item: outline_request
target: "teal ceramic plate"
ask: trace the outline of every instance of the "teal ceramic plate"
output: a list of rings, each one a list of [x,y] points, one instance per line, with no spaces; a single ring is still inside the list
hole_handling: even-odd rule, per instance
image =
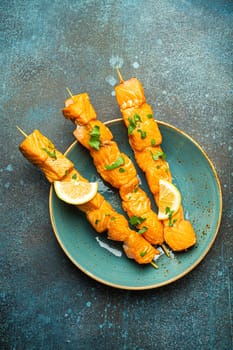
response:
[[[172,126],[162,122],[158,122],[163,138],[162,147],[166,154],[173,176],[173,181],[182,194],[185,217],[192,222],[197,236],[197,244],[187,252],[175,254],[172,253],[170,259],[164,254],[156,261],[160,269],[155,269],[150,265],[142,266],[129,259],[125,256],[120,243],[108,240],[105,234],[98,235],[87,221],[84,214],[79,211],[76,207],[68,205],[58,199],[51,185],[49,204],[52,225],[57,239],[64,252],[77,267],[90,277],[106,285],[122,289],[141,290],[156,288],[173,282],[187,274],[201,262],[211,247],[216,237],[220,224],[222,209],[222,200],[220,184],[215,170],[210,160],[201,148],[193,139],[183,132]],[[123,213],[118,192],[102,181],[95,169],[88,151],[75,141],[66,152],[67,157],[73,161],[78,171],[90,181],[98,181],[99,190],[118,212]],[[111,130],[122,151],[126,153],[133,159],[133,154],[129,146],[126,129],[121,118],[106,123]],[[150,194],[143,173],[137,168],[144,190]],[[154,198],[150,195],[152,204]]]

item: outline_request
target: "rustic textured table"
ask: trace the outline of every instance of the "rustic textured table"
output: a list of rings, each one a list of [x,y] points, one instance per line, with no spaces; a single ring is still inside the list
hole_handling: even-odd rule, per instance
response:
[[[2,0],[0,4],[1,32],[1,104],[1,221],[1,273],[0,286],[1,318],[0,341],[1,349],[76,349],[84,350],[95,349],[123,349],[128,350],[173,349],[232,350],[232,256],[233,252],[232,227],[232,82],[232,41],[233,1],[209,0],[164,0],[88,1]],[[203,261],[189,274],[175,282],[161,288],[144,291],[121,290],[106,286],[88,277],[69,260],[60,247],[53,233],[48,208],[49,185],[41,174],[24,159],[17,149],[22,137],[15,128],[16,123],[28,132],[38,128],[55,142],[62,152],[73,142],[73,126],[62,118],[61,111],[66,94],[65,87],[69,86],[73,92],[88,91],[102,121],[120,116],[113,92],[117,79],[115,69],[116,63],[120,66],[125,77],[137,76],[143,83],[148,101],[153,107],[157,119],[165,121],[185,131],[201,144],[213,162],[220,178],[223,194],[223,213],[221,226],[215,243]]]

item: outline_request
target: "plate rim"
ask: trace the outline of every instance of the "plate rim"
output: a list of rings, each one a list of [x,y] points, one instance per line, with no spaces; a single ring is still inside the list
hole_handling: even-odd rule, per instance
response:
[[[122,285],[115,283],[109,282],[97,276],[91,272],[87,270],[73,258],[63,243],[56,228],[54,216],[52,208],[52,200],[54,189],[52,184],[50,185],[49,196],[49,211],[52,228],[55,236],[60,246],[65,254],[75,266],[81,270],[85,274],[96,281],[105,285],[116,288],[126,290],[144,290],[155,289],[163,286],[168,285],[182,278],[195,269],[206,256],[211,249],[215,241],[221,225],[223,202],[221,185],[217,171],[213,163],[210,159],[206,152],[197,141],[192,138],[189,134],[175,126],[170,124],[166,122],[155,119],[158,124],[172,129],[187,138],[197,147],[209,164],[214,176],[217,185],[219,197],[219,207],[218,220],[216,226],[216,228],[211,240],[206,248],[196,261],[188,268],[184,271],[168,280],[158,283],[149,285],[141,286],[130,286]],[[109,125],[120,122],[123,122],[123,118],[115,118],[110,120],[102,122],[106,125]],[[78,142],[76,139],[68,147],[64,153],[65,156],[73,149]]]

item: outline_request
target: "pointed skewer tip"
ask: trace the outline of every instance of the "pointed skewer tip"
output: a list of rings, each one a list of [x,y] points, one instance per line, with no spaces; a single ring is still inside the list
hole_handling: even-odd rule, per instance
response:
[[[19,131],[25,138],[29,136],[20,128],[20,127],[16,125],[16,127]]]
[[[73,97],[73,95],[71,91],[67,86],[66,89],[71,98]]]
[[[124,83],[122,82],[124,81],[118,66],[116,66],[116,69],[120,83]]]

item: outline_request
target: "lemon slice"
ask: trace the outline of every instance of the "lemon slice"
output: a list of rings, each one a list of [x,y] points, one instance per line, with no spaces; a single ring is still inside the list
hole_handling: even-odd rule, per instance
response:
[[[55,181],[54,184],[54,188],[57,195],[61,200],[65,202],[70,204],[77,205],[83,204],[89,201],[96,195],[98,187],[98,183],[97,182],[93,182],[73,181],[74,180],[66,182],[64,181]]]
[[[181,195],[178,189],[171,183],[165,180],[161,179],[160,181],[159,179],[159,191],[158,212],[158,218],[159,220],[163,220],[168,219],[171,214],[175,214],[178,210],[181,204]]]

